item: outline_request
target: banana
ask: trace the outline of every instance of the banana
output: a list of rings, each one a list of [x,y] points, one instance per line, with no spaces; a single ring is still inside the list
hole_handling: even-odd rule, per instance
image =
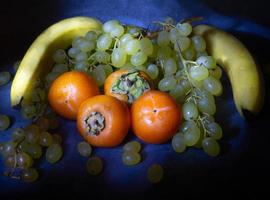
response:
[[[93,18],[83,17],[74,17],[72,18],[65,19],[54,24],[48,28],[38,36],[32,44],[27,51],[20,64],[16,74],[12,83],[10,96],[11,102],[11,106],[16,106],[21,102],[22,98],[28,99],[31,93],[34,83],[37,78],[42,76],[49,72],[53,64],[52,55],[55,50],[60,49],[64,49],[71,45],[73,39],[77,36],[83,35],[90,30],[96,30],[101,29],[101,23]]]
[[[246,117],[249,112],[255,115],[259,113],[263,105],[264,99],[264,94],[263,79],[259,68],[256,64],[255,60],[245,46],[236,38],[232,35],[228,33],[213,27],[206,25],[199,25],[194,28],[194,34],[198,35],[202,35],[206,41],[207,45],[207,50],[209,54],[213,56],[216,60],[218,65],[222,67],[227,74],[231,82],[234,100],[237,109],[239,113],[242,117]]]

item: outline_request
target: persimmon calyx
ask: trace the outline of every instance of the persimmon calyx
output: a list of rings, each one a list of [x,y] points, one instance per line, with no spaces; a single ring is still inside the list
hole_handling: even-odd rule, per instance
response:
[[[128,73],[124,74],[118,79],[116,80],[111,89],[111,92],[117,94],[127,95],[128,99],[128,103],[132,103],[140,96],[145,92],[149,90],[150,90],[150,85],[147,80],[146,80],[141,76],[139,71],[137,70],[133,70]]]
[[[105,119],[103,115],[101,113],[97,112],[91,112],[89,116],[84,120],[87,127],[87,133],[91,135],[99,135],[101,131],[105,128]]]

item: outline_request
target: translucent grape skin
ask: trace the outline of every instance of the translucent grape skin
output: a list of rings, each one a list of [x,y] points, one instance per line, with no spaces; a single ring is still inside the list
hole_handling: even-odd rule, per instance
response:
[[[170,41],[170,39],[169,32],[165,31],[160,31],[158,34],[157,40],[157,44],[162,47],[165,46],[169,45]]]
[[[36,144],[29,144],[27,148],[27,152],[32,158],[37,159],[41,157],[42,155],[42,149],[40,145]]]
[[[196,144],[200,137],[200,130],[194,121],[186,121],[182,124],[181,129],[181,131],[184,135],[185,142],[186,146],[192,146]]]
[[[216,140],[210,137],[206,138],[204,138],[202,142],[202,146],[204,151],[210,156],[214,156],[213,157],[217,156],[220,152],[220,147],[218,143],[217,144]]]
[[[188,36],[192,31],[192,26],[188,23],[178,23],[176,26],[176,27],[178,30],[180,35],[184,36]]]
[[[39,140],[39,144],[45,147],[47,147],[51,145],[52,143],[53,138],[52,137],[50,133],[48,132],[42,132],[40,135]]]
[[[10,120],[8,116],[4,115],[0,115],[0,131],[3,131],[7,129],[10,125]]]
[[[124,47],[125,52],[129,55],[133,55],[137,53],[139,50],[141,46],[140,41],[136,39],[131,39],[133,40],[129,40],[127,41],[125,46]]]
[[[113,66],[120,68],[120,67],[124,66],[124,63],[125,65],[127,59],[127,55],[123,49],[119,48],[115,48],[112,53],[111,58],[111,59]]]
[[[141,155],[138,153],[134,151],[124,151],[124,153],[122,155],[122,161],[124,164],[129,166],[138,164],[141,160]]]
[[[164,91],[168,91],[172,90],[175,87],[177,82],[175,78],[171,77],[167,77],[163,78],[159,83],[158,86],[159,90]]]
[[[39,129],[37,125],[32,124],[26,127],[25,128],[26,138],[25,138],[27,142],[32,143],[30,144],[36,143],[37,143],[37,142],[39,139]]]
[[[163,65],[164,67],[165,76],[170,76],[174,74],[177,70],[177,66],[176,62],[173,58],[169,58],[165,60]]]
[[[197,58],[196,62],[197,62],[199,66],[203,66],[209,69],[214,69],[216,66],[216,62],[213,57],[209,56],[199,56],[201,57]]]
[[[141,52],[147,56],[150,56],[153,52],[153,45],[150,39],[146,38],[144,38],[140,40],[140,46]]]
[[[184,152],[186,148],[185,139],[184,140],[184,135],[180,133],[178,133],[174,135],[172,139],[172,146],[175,152],[180,153]]]
[[[190,75],[191,78],[197,81],[201,81],[205,79],[209,76],[209,72],[208,69],[202,66],[195,66],[191,67],[189,71]]]
[[[223,90],[222,84],[221,84],[220,80],[217,79],[212,76],[210,76],[203,81],[204,87],[207,91],[216,96],[220,96],[222,94]]]
[[[63,152],[62,148],[59,144],[55,143],[51,145],[47,148],[46,153],[46,159],[48,162],[53,164],[54,163],[58,162],[61,158],[63,154]]]
[[[149,181],[149,182],[154,184],[160,182],[162,179],[164,175],[164,171],[162,167],[158,164],[155,164],[151,165],[148,169],[147,173],[147,177]]]
[[[21,177],[23,181],[28,182],[33,182],[37,180],[39,176],[39,175],[36,169],[32,168],[26,168],[28,169],[24,169],[22,172]]]
[[[135,141],[131,141],[131,142],[126,143],[123,148],[124,151],[129,151],[138,152],[136,153],[140,152],[141,148],[141,144],[139,142]]]
[[[19,167],[24,168],[28,168],[32,166],[33,165],[33,161],[32,157],[28,154],[24,152],[20,152],[22,153],[18,153],[16,157],[17,162],[16,162],[18,166]]]
[[[192,41],[193,45],[195,48],[195,49],[197,52],[201,52],[205,51],[206,47],[206,43],[203,37],[198,35],[196,35],[192,37]]]
[[[152,64],[150,64],[147,68],[147,73],[150,77],[150,78],[154,80],[155,79],[157,78],[159,74],[159,70],[157,66],[158,65]]]
[[[192,120],[193,118],[193,120],[197,119],[197,118],[199,114],[197,107],[193,102],[186,102],[183,106],[183,115],[184,119],[188,120]]]
[[[4,142],[2,149],[3,147],[2,151],[2,155],[5,157],[14,155],[16,152],[16,144],[14,142],[10,141],[5,143]]]
[[[110,47],[112,43],[112,39],[110,35],[109,34],[105,34],[105,33],[103,34],[98,37],[97,44],[97,48],[102,51],[104,51],[110,48]]]
[[[135,66],[140,66],[144,64],[147,60],[147,56],[142,52],[138,52],[131,56],[131,60],[130,58],[131,64],[133,64]]]
[[[91,157],[90,157],[87,162],[86,168],[88,173],[91,175],[97,175],[101,173],[103,169],[103,165],[102,161],[99,157],[95,156]]]
[[[221,139],[222,135],[222,129],[219,124],[215,122],[210,122],[212,123],[206,123],[206,125],[205,126],[208,131],[209,136],[214,139],[217,140]]]
[[[91,155],[92,149],[91,147],[87,142],[83,141],[77,144],[77,149],[80,155],[85,157],[89,157]]]

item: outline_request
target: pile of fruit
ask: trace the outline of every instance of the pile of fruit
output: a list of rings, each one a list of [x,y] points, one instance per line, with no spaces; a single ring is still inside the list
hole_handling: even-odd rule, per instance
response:
[[[221,128],[214,118],[216,110],[215,98],[221,95],[223,90],[220,79],[222,75],[222,67],[229,76],[232,86],[235,103],[240,115],[244,117],[243,110],[258,114],[263,101],[263,92],[260,75],[254,60],[242,43],[231,35],[220,30],[206,25],[192,26],[192,19],[184,20],[176,23],[169,17],[163,22],[155,22],[160,29],[152,31],[129,25],[124,25],[116,20],[110,20],[102,24],[95,19],[83,17],[75,17],[58,22],[47,29],[37,38],[27,52],[20,64],[11,88],[11,106],[19,106],[23,117],[32,119],[33,123],[25,128],[16,130],[13,134],[12,140],[0,146],[7,167],[13,169],[22,169],[22,173],[18,176],[27,181],[35,181],[38,173],[32,168],[32,160],[40,157],[42,153],[41,146],[47,147],[46,160],[52,163],[57,162],[63,156],[58,135],[52,135],[48,132],[50,125],[44,127],[45,121],[54,121],[43,116],[51,115],[52,111],[63,117],[77,122],[77,129],[85,141],[79,143],[77,147],[81,156],[89,157],[87,168],[88,174],[97,175],[103,170],[102,160],[96,156],[91,156],[92,146],[99,147],[113,147],[120,145],[130,130],[142,141],[146,143],[159,144],[171,141],[172,149],[178,153],[184,152],[187,147],[202,148],[209,156],[217,156],[220,151],[218,140],[222,138],[223,133]],[[136,141],[132,141],[124,145],[123,149],[122,160],[125,165],[137,165],[141,160],[140,152],[141,144]],[[161,166],[154,163],[148,170],[148,181],[155,183],[161,180],[164,172]],[[0,130],[7,129],[10,123],[8,117],[0,115]],[[4,71],[0,76],[0,83],[5,84],[10,78]]]

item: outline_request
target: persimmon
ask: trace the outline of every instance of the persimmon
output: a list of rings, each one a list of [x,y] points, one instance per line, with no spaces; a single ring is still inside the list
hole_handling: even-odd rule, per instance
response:
[[[148,143],[152,143],[156,144],[163,143],[169,140],[177,131],[181,121],[182,117],[180,107],[172,97],[168,94],[164,92],[153,90],[146,92],[142,95],[132,104],[131,109],[131,119],[132,129],[135,135],[142,140]]]
[[[76,119],[78,110],[82,102],[89,98],[99,94],[99,89],[97,84],[94,79],[90,77],[90,76],[83,72],[77,71],[71,71],[63,74],[58,77],[52,84],[49,90],[48,97],[49,102],[52,108],[60,115],[66,118],[74,120]]]
[[[127,134],[130,127],[130,113],[127,105],[123,102],[114,97],[110,96],[103,95],[99,95],[88,99],[82,103],[79,109],[77,119],[77,127],[80,133],[84,138],[87,142],[94,146],[103,147],[113,147],[119,145],[123,140]]]
[[[134,102],[137,98],[145,92],[153,88],[153,84],[150,77],[145,73],[141,71],[134,69],[122,69],[116,71],[109,75],[104,84],[104,91],[105,95],[113,96],[122,101],[126,102],[130,104]]]

